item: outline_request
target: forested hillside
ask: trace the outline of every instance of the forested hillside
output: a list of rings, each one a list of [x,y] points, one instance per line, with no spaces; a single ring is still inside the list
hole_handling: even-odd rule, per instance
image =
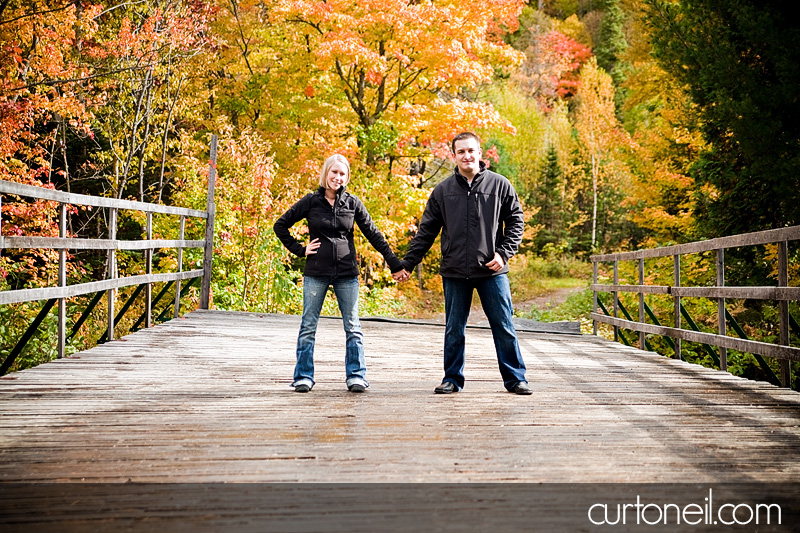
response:
[[[431,187],[450,172],[448,140],[459,131],[473,130],[482,138],[486,162],[513,181],[523,202],[527,227],[520,254],[530,257],[579,257],[800,224],[800,25],[788,2],[743,0],[485,0],[327,0],[0,0],[0,179],[89,194],[199,208],[205,205],[210,135],[220,135],[213,291],[217,308],[297,313],[301,306],[301,262],[282,247],[271,229],[276,217],[315,186],[322,161],[336,151],[351,160],[351,190],[361,198],[394,249],[401,253],[414,232]],[[417,285],[393,283],[379,255],[363,240],[359,244],[367,313],[406,313]],[[0,260],[0,290],[51,283],[55,274],[47,251],[5,252]],[[3,199],[2,235],[58,235],[54,205]],[[73,210],[69,222],[69,235],[102,236],[108,223],[102,210]],[[104,278],[104,257],[87,253],[70,256],[70,281]],[[23,324],[30,307],[0,310],[5,324]],[[122,218],[119,232],[135,239],[142,234],[142,220]],[[436,253],[424,262],[424,283],[435,286]],[[120,260],[129,274],[141,270],[139,255]],[[175,235],[174,220],[157,223],[156,235]],[[769,278],[772,271],[734,271],[731,276]],[[166,253],[158,259],[168,266],[176,259]],[[797,271],[797,248],[792,248],[792,268]]]

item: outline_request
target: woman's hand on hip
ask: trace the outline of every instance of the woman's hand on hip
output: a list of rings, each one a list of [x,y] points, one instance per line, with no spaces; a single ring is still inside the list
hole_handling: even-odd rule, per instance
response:
[[[309,243],[306,247],[306,256],[315,254],[317,253],[317,249],[319,248],[321,244],[319,240],[319,238],[316,238],[309,242]]]

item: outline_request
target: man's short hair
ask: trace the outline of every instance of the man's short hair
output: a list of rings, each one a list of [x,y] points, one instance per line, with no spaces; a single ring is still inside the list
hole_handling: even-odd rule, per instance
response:
[[[454,137],[451,143],[451,150],[454,155],[455,153],[455,146],[456,142],[470,138],[474,139],[480,145],[480,139],[474,133],[465,131],[465,132],[460,133]]]

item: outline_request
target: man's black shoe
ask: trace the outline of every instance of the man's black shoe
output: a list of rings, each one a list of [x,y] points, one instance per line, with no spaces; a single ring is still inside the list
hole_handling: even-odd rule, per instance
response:
[[[531,395],[532,391],[531,387],[525,382],[518,382],[512,390],[515,394],[522,395]]]
[[[435,388],[434,391],[437,394],[448,394],[458,392],[457,387],[453,383],[448,381],[449,382],[444,382],[440,385]]]

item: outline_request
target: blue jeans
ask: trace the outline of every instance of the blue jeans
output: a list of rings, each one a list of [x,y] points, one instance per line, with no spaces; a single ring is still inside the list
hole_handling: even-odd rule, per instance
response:
[[[464,385],[465,343],[465,329],[470,310],[473,292],[477,288],[483,309],[488,319],[492,333],[500,371],[506,389],[511,391],[517,383],[526,381],[525,376],[526,368],[521,355],[515,329],[512,322],[513,308],[509,283],[506,273],[500,275],[475,279],[443,278],[445,300],[446,322],[444,350],[444,366],[445,376],[443,380],[451,382],[460,390]]]
[[[363,343],[363,336],[358,314],[359,282],[357,277],[339,278],[315,277],[305,276],[303,291],[304,301],[302,319],[297,344],[297,359],[294,375],[294,382],[307,378],[314,383],[314,365],[313,358],[316,332],[320,314],[329,285],[333,287],[343,319],[343,323],[346,336],[346,354],[345,361],[348,383],[353,379],[362,381],[368,385],[365,378],[366,372]]]

